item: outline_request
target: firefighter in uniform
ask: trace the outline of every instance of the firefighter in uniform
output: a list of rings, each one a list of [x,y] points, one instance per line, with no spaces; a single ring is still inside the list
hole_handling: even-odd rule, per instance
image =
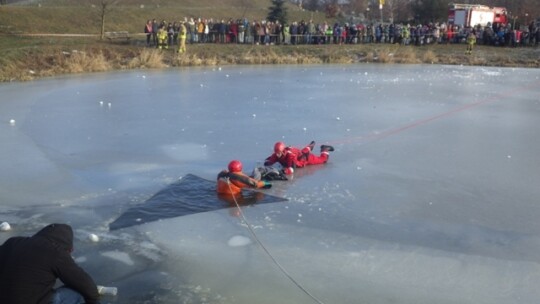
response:
[[[158,31],[157,35],[158,45],[158,49],[168,49],[168,46],[167,41],[168,37],[167,32],[164,26],[161,26]]]
[[[180,41],[179,46],[178,53],[185,53],[186,51],[186,43],[187,33],[187,29],[185,25],[185,22],[181,22],[180,24],[179,33],[179,37]]]
[[[473,48],[476,43],[476,38],[475,31],[473,30],[468,34],[467,39],[467,47],[466,54],[472,54]]]

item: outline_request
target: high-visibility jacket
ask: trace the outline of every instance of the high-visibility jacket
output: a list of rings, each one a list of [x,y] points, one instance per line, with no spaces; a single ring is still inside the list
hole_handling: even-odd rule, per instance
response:
[[[186,39],[187,35],[187,29],[185,25],[183,24],[180,25],[179,35],[180,39]]]
[[[167,39],[167,32],[165,30],[161,29],[159,31],[158,29],[157,38],[162,41],[168,40]]]
[[[476,42],[476,36],[472,33],[470,33],[467,38],[467,43],[470,45],[474,45]]]

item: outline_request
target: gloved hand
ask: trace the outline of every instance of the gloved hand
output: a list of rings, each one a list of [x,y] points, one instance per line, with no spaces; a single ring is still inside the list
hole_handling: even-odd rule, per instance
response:
[[[270,189],[272,186],[273,185],[269,182],[265,181],[264,184],[263,188],[266,189]]]

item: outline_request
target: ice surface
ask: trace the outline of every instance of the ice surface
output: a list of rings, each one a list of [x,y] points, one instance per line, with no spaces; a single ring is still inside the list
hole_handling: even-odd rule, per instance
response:
[[[304,66],[194,68],[160,71],[138,71],[69,76],[32,82],[0,85],[0,222],[9,222],[12,229],[0,234],[0,243],[14,235],[31,235],[50,222],[67,222],[75,227],[75,259],[92,274],[98,284],[118,287],[118,296],[106,301],[124,303],[315,303],[278,268],[245,228],[249,224],[270,253],[296,281],[324,303],[536,303],[540,298],[540,220],[540,163],[539,158],[540,70],[450,66],[360,65]],[[153,222],[111,232],[107,226],[129,208],[139,205],[172,182],[190,173],[212,180],[231,159],[240,159],[248,172],[265,159],[277,139],[300,147],[312,140],[335,146],[328,164],[296,170],[293,180],[276,183],[266,192],[290,201],[243,208],[247,223],[232,208]],[[91,242],[89,234],[99,236],[99,242]]]
[[[130,266],[135,264],[134,263],[133,261],[130,257],[128,253],[124,252],[120,252],[115,250],[116,251],[111,251],[101,252],[101,255],[105,257],[112,258],[110,259],[116,260]]]
[[[228,242],[228,245],[232,247],[239,247],[248,245],[252,243],[250,239],[247,237],[239,235],[237,235],[232,237],[231,237]]]

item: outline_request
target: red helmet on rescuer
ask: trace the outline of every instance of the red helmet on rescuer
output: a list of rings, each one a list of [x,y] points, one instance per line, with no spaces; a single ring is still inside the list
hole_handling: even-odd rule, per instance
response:
[[[285,145],[283,142],[276,142],[274,146],[274,152],[277,153],[282,153],[285,149],[286,146]]]
[[[242,170],[242,164],[241,162],[237,160],[234,160],[230,162],[228,166],[228,170],[231,172],[241,172]]]

